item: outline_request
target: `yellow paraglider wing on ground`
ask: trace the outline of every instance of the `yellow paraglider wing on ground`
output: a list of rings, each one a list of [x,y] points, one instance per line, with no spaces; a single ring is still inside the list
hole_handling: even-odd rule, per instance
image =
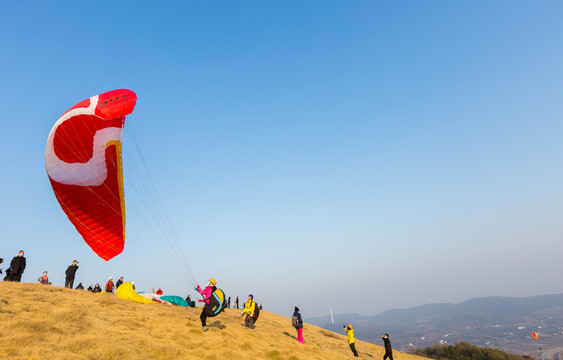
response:
[[[122,299],[140,303],[149,304],[155,304],[155,302],[149,299],[143,297],[136,293],[132,286],[131,282],[123,282],[116,291],[116,296]]]

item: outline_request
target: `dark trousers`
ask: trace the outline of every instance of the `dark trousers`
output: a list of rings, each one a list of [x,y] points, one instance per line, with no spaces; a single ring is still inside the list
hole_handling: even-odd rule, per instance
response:
[[[247,314],[245,318],[245,324],[247,327],[254,328],[254,316]]]
[[[206,320],[207,316],[206,311],[206,306],[208,305],[204,305],[202,312],[200,316],[201,324],[202,322],[202,327],[206,326]]]
[[[383,360],[386,360],[388,357],[390,360],[394,360],[393,359],[392,351],[386,351],[386,352],[383,357]]]
[[[13,272],[9,274],[7,278],[7,281],[11,281],[20,282],[21,280],[22,273],[17,272],[15,273]]]
[[[349,344],[349,345],[351,349],[354,354],[355,357],[358,357],[358,352],[357,352],[355,347],[355,343],[353,343]]]
[[[65,287],[72,289],[73,288],[74,278],[66,277],[65,282]]]

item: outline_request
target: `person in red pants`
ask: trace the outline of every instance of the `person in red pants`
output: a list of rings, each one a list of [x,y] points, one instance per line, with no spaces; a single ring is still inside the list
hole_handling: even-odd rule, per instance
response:
[[[301,343],[303,343],[303,322],[302,317],[299,311],[300,311],[298,307],[295,307],[293,316],[292,317],[292,325],[296,328],[297,332],[297,340]]]

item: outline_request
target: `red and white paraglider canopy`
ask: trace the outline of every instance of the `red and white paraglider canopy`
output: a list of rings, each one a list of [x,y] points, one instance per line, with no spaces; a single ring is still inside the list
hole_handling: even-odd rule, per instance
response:
[[[136,94],[130,90],[120,89],[94,96],[75,105],[62,115],[54,125],[49,135],[45,153],[45,165],[53,189],[59,203],[69,219],[93,251],[106,261],[121,253],[124,247],[125,231],[125,205],[124,198],[121,143],[125,116],[131,113],[136,103]]]

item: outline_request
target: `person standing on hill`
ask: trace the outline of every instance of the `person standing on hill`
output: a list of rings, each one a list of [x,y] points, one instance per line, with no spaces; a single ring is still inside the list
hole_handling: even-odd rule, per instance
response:
[[[124,276],[120,277],[116,284],[116,291],[119,287],[119,286],[123,284],[123,277]]]
[[[225,308],[230,308],[231,304],[231,297],[228,297],[227,307]]]
[[[388,358],[391,360],[393,360],[392,349],[391,344],[389,339],[389,335],[386,333],[380,337],[384,340],[385,353],[383,357],[383,360],[385,360]]]
[[[108,282],[107,282],[105,287],[105,291],[109,293],[113,293],[113,290],[115,286],[113,282],[112,277],[109,277]]]
[[[347,340],[352,351],[355,357],[358,357],[358,353],[355,347],[355,342],[353,332],[353,328],[352,324],[348,324],[348,326],[344,326],[344,329],[347,334]]]
[[[297,334],[297,340],[301,343],[303,343],[303,332],[302,334],[303,328],[303,322],[302,317],[299,311],[300,311],[298,307],[295,307],[293,316],[292,317],[292,325],[296,328]]]
[[[239,309],[239,298],[237,295],[236,300],[235,304],[236,302],[236,309]]]
[[[241,314],[244,316],[244,314],[246,314],[245,319],[245,326],[246,326],[253,329],[254,327],[254,317],[256,305],[253,299],[253,295],[249,293],[248,300],[245,304],[245,306]]]
[[[202,332],[209,330],[206,324],[207,314],[207,307],[209,306],[210,298],[213,292],[216,288],[216,279],[209,279],[207,285],[204,290],[197,284],[197,289],[199,293],[203,296],[203,300],[199,299],[200,302],[204,302],[204,304],[200,318],[202,325]]]
[[[73,289],[73,285],[75,277],[76,272],[78,269],[78,262],[77,260],[73,260],[72,265],[71,265],[66,269],[65,274],[66,275],[65,280],[65,287],[72,289]]]
[[[7,277],[7,280],[10,281],[20,282],[21,281],[21,277],[25,269],[26,265],[26,258],[22,255],[24,255],[24,251],[20,249],[18,256],[14,257],[11,261],[9,271],[10,269],[10,273]]]

